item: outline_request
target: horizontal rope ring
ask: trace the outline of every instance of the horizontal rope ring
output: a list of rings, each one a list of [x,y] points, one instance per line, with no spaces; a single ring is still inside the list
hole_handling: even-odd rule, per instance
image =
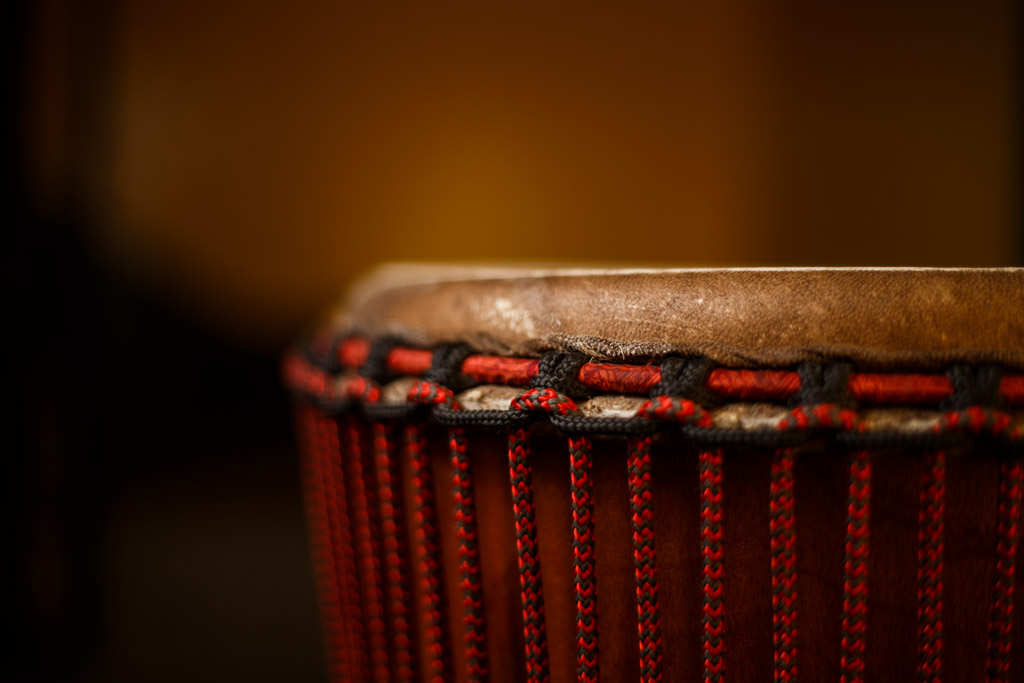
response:
[[[649,399],[638,409],[637,416],[646,419],[668,421],[675,421],[685,425],[692,425],[702,427],[712,427],[711,415],[698,404],[690,400],[671,396],[657,396]]]
[[[420,380],[413,383],[407,395],[407,401],[416,404],[439,406],[449,410],[461,410],[461,406],[452,390],[438,383]]]
[[[580,415],[579,407],[573,399],[550,388],[538,389],[534,388],[521,394],[511,401],[510,410],[518,412],[542,412],[563,415]]]
[[[863,431],[863,426],[857,412],[834,404],[826,403],[822,404],[798,406],[792,410],[778,423],[777,428],[781,431],[801,430],[834,429],[846,432],[856,432]]]
[[[935,433],[954,432],[966,432],[978,435],[986,435],[994,437],[1002,437],[1010,441],[1019,441],[1024,440],[1024,429],[1020,426],[1013,426],[1011,417],[1008,413],[980,406],[973,406],[963,409],[944,413],[934,428]]]

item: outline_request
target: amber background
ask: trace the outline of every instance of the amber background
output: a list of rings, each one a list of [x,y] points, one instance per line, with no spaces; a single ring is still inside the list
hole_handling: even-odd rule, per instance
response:
[[[483,8],[469,3],[277,3],[114,0],[44,0],[7,4],[4,32],[10,100],[10,235],[5,261],[17,409],[11,412],[12,474],[4,494],[14,553],[10,585],[14,680],[320,680],[321,657],[284,399],[275,379],[280,347],[362,270],[379,261],[401,259],[527,259],[729,265],[1010,265],[1024,262],[1019,185],[1019,12],[1013,3],[870,3],[841,8],[793,2],[650,5],[576,3]]]

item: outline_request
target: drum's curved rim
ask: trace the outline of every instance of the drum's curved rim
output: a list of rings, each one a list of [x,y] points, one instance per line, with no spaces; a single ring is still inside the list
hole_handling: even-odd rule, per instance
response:
[[[345,304],[335,310],[330,324],[335,330],[394,337],[422,347],[459,341],[485,353],[535,355],[549,349],[577,350],[603,360],[634,360],[675,354],[707,356],[717,364],[736,367],[781,367],[807,361],[842,359],[870,369],[938,369],[952,363],[996,363],[1017,368],[1024,367],[1024,268],[827,267],[717,268],[590,267],[553,264],[540,265],[391,263],[377,268],[353,287]]]

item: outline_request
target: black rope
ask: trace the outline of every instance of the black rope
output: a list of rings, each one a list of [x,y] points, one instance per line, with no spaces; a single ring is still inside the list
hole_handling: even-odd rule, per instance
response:
[[[941,406],[944,410],[960,410],[970,407],[978,406],[1000,410],[1005,408],[1006,401],[1000,394],[1000,388],[1003,376],[1002,368],[992,365],[985,365],[974,367],[963,365],[957,365],[950,367],[947,373],[953,387],[953,393],[950,398],[943,402]]]
[[[849,390],[849,381],[852,370],[852,364],[839,362],[825,364],[808,362],[800,364],[797,369],[801,385],[799,390],[790,399],[790,407],[830,404],[843,408],[856,409],[857,404]]]
[[[400,342],[393,338],[382,338],[371,345],[367,359],[359,369],[358,374],[381,385],[385,384],[395,379],[398,375],[387,367],[387,358],[389,354]]]
[[[432,412],[433,417],[442,425],[453,427],[482,427],[502,430],[506,430],[518,426],[524,426],[538,419],[538,413],[504,410],[453,410],[439,406],[435,406]]]
[[[474,353],[473,349],[464,344],[443,344],[434,348],[430,367],[424,374],[422,378],[424,381],[436,383],[457,393],[474,386],[476,382],[460,371],[466,358]]]
[[[718,395],[707,387],[707,380],[714,367],[713,363],[706,357],[685,358],[670,356],[663,359],[660,365],[661,375],[661,382],[652,389],[651,396],[671,396],[690,400],[705,408],[719,407],[723,402]]]
[[[567,352],[551,351],[544,354],[539,361],[537,373],[532,380],[530,387],[534,389],[551,389],[576,400],[589,398],[591,392],[577,380],[580,369],[587,361],[587,356],[581,353],[573,351]]]
[[[551,414],[549,419],[551,423],[566,435],[645,436],[663,430],[667,425],[662,422],[634,417],[625,418],[609,417],[591,417],[576,415],[567,415]]]

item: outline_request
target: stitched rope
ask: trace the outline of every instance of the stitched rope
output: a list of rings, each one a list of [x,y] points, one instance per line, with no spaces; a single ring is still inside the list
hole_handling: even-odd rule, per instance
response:
[[[722,483],[722,450],[700,452],[699,456],[701,497],[701,535],[703,611],[702,643],[705,681],[716,683],[722,680],[725,668],[723,556],[721,523]],[[638,618],[638,629],[641,657],[641,671],[650,670],[654,676],[660,676],[660,629],[648,634],[647,624],[659,623],[657,601],[652,601],[645,607],[641,594],[649,591],[648,582],[652,581],[656,589],[656,576],[653,571],[655,558],[652,545],[650,558],[652,572],[650,578],[646,569],[637,564]],[[637,416],[649,420],[676,421],[685,427],[692,426],[706,429],[712,426],[711,418],[700,405],[690,400],[674,396],[658,395],[647,400],[637,412]],[[637,532],[634,520],[634,539]]]
[[[651,467],[651,449],[653,438],[649,436],[630,439],[627,446],[630,496],[631,504],[636,585],[640,668],[640,679],[642,683],[652,683],[662,680],[662,649],[657,584]]]
[[[778,682],[798,680],[797,656],[798,618],[797,602],[796,537],[794,503],[795,499],[793,470],[796,450],[787,446],[776,450],[771,469],[770,498],[770,532],[774,680]],[[781,432],[826,429],[857,430],[857,413],[836,403],[819,403],[811,405],[798,405],[781,420],[777,427]],[[824,398],[843,401],[841,394],[846,368],[832,367],[821,373],[816,373],[816,369],[806,365],[801,367],[801,373],[807,384],[806,391],[798,398],[812,400]],[[811,384],[810,377],[815,374],[821,374],[816,384]]]
[[[317,448],[320,454],[320,464],[335,574],[334,581],[337,586],[341,608],[342,628],[340,634],[342,641],[335,644],[335,649],[348,661],[345,665],[354,678],[369,678],[369,669],[365,647],[365,634],[357,571],[354,559],[354,543],[352,537],[344,471],[342,465],[338,425],[335,420],[316,411],[316,436]]]
[[[1016,560],[1020,518],[1022,492],[1024,488],[1024,467],[1020,460],[1002,462],[1000,468],[995,581],[989,626],[988,651],[986,666],[989,681],[1008,682],[1010,672]]]
[[[513,429],[509,435],[509,464],[522,599],[527,680],[533,683],[543,683],[549,681],[549,671],[542,585],[536,535],[536,527],[531,478],[530,450],[527,429]]]
[[[479,547],[474,498],[473,470],[467,449],[464,428],[453,427],[448,430],[448,438],[453,474],[453,496],[459,559],[459,580],[463,613],[463,644],[466,654],[468,680],[473,682],[486,680],[488,676],[488,662],[485,629],[485,619],[482,584],[480,574]],[[408,396],[410,402],[429,405],[442,406],[450,410],[461,409],[451,390],[435,382],[421,381],[411,387]]]
[[[299,404],[295,410],[297,432],[302,458],[302,478],[314,576],[321,599],[320,604],[322,626],[327,644],[328,672],[330,681],[349,680],[352,676],[352,663],[349,655],[337,568],[334,559],[332,537],[323,466],[321,428],[316,409],[306,404]]]
[[[509,432],[509,463],[522,593],[527,678],[531,681],[548,681],[550,677],[540,564],[537,545],[528,431],[523,427]],[[599,672],[598,663],[597,603],[592,512],[591,444],[588,437],[569,438],[570,464],[572,480],[574,543],[574,567],[577,613],[577,680],[597,680]],[[578,415],[578,407],[573,399],[550,388],[533,388],[521,394],[511,402],[510,409],[517,412],[540,412],[567,415]],[[551,356],[541,360],[545,374],[572,374],[565,362],[553,370],[548,362]],[[567,383],[555,377],[553,383]]]
[[[332,679],[349,676],[341,670],[353,671],[355,679],[369,679],[366,652],[374,658],[374,680],[383,680],[379,666],[381,652],[387,664],[387,647],[375,651],[373,643],[377,641],[372,606],[368,604],[366,613],[370,644],[353,647],[350,643],[363,638],[363,625],[359,602],[359,578],[365,583],[364,548],[358,546],[355,555],[359,561],[359,572],[353,571],[356,619],[346,618],[344,604],[344,560],[352,564],[352,552],[345,558],[341,538],[343,528],[347,529],[349,504],[355,518],[359,516],[358,487],[362,484],[366,498],[366,512],[372,525],[374,515],[380,514],[381,525],[386,525],[386,497],[394,494],[383,481],[378,460],[380,500],[375,502],[362,473],[353,476],[351,457],[340,461],[337,443],[337,423],[323,415],[324,424],[315,421],[305,430],[313,432],[313,449],[319,451],[315,462],[323,464],[319,483],[307,488],[307,499],[322,497],[323,503],[308,502],[311,536],[318,534],[329,539],[328,560],[316,560],[319,575],[335,575],[334,590],[321,588],[324,613],[334,610],[335,625],[331,627],[324,621],[330,647]],[[1010,418],[1004,414],[983,407],[950,405],[961,410],[944,416],[943,423],[935,430],[942,435],[921,441],[916,447],[929,449],[922,475],[919,515],[918,583],[918,675],[921,680],[939,680],[941,676],[942,630],[942,513],[944,490],[944,448],[960,444],[962,440],[951,439],[948,434],[958,430],[969,431],[988,437],[1000,435]],[[776,454],[772,466],[771,513],[771,539],[775,680],[796,680],[796,592],[795,525],[793,515],[793,462],[796,456],[791,446],[803,440],[786,437],[775,441],[766,441],[761,445],[784,446]],[[842,680],[863,680],[866,621],[868,531],[871,457],[865,452],[855,452],[850,467],[850,485],[848,509],[844,590]],[[1015,552],[1019,530],[1020,501],[1024,466],[1019,462],[1001,463],[996,576],[992,603],[987,667],[991,680],[1008,680],[1014,591]],[[594,637],[591,643],[584,638],[587,633],[580,615],[586,617],[590,604],[596,609],[596,601],[590,601],[585,589],[592,588],[592,597],[596,599],[595,583],[586,581],[593,571],[593,551],[592,492],[590,488],[590,442],[580,445],[570,440],[570,468],[573,476],[574,538],[574,554],[577,585],[579,680],[596,680],[596,618],[590,622]],[[717,593],[718,605],[710,603],[709,593],[714,596],[714,582],[709,581],[715,570],[713,545],[705,538],[706,532],[719,538],[717,556],[718,588],[722,588],[721,575],[721,482],[722,453],[701,453],[701,514],[702,556],[704,565],[705,621],[704,647],[706,680],[720,680],[724,673],[724,642],[721,638],[721,661],[709,663],[708,631],[710,613],[717,617],[720,634],[724,634],[724,600],[721,593]],[[524,394],[521,407],[514,407],[513,411],[536,410],[549,413],[555,426],[570,433],[616,433],[642,440],[642,426],[619,427],[617,423],[598,427],[565,407],[572,400],[561,392],[540,387]],[[344,392],[348,379],[318,375],[316,369],[291,368],[287,370],[301,380],[303,392],[316,394],[316,403],[331,413],[353,409],[357,404],[346,402],[346,396],[367,402],[373,399],[352,388]],[[642,677],[648,670],[644,665],[644,617],[640,580],[646,581],[653,599],[649,614],[657,627],[657,594],[652,515],[650,520],[650,575],[642,578],[637,538],[648,538],[644,529],[637,526],[633,472],[633,442],[630,442],[630,467],[631,506],[634,513],[634,535],[638,588],[638,633],[640,640]],[[450,436],[456,504],[457,532],[460,538],[460,567],[465,566],[461,546],[472,546],[476,552],[476,535],[467,543],[459,512],[459,501],[465,499],[459,481],[471,481],[472,474],[465,451],[465,440]],[[994,373],[985,383],[983,395],[990,399],[995,396],[1016,405],[1018,377],[1004,378]],[[681,420],[680,415],[685,409],[686,401],[657,396],[650,401],[645,418]],[[731,442],[714,433],[709,422],[698,430],[688,430],[693,424],[683,427],[684,437],[717,447]],[[822,406],[804,407],[793,412],[804,411],[803,418],[796,416],[794,429],[810,429],[823,426],[836,426],[815,413]],[[867,448],[875,449],[877,445],[870,437],[879,436],[885,444],[885,434],[868,434],[863,440],[841,432],[839,436],[830,440],[856,450]],[[706,365],[686,367],[685,372],[699,378],[690,383],[713,385],[720,391],[719,381],[711,381],[716,372]],[[837,386],[849,387],[852,394],[857,382],[864,383],[866,376],[847,376],[831,382]],[[383,424],[374,423],[374,454],[388,450],[386,431],[383,446],[378,442]],[[968,388],[979,382],[972,376],[962,381],[953,378],[954,400],[964,391],[961,383]],[[715,488],[712,464],[717,464],[718,512],[705,498]],[[538,559],[536,572],[541,628],[543,632],[543,603]],[[474,617],[471,604],[464,602],[468,644]],[[885,392],[896,391],[899,377],[878,376],[887,382]],[[345,476],[341,471],[342,463],[349,467],[351,501],[347,502]],[[383,529],[384,563],[389,564],[389,532]],[[597,388],[588,381],[584,369],[579,368],[578,382],[586,387]],[[518,430],[525,445],[525,460],[528,466],[529,449],[526,430]],[[480,680],[474,676],[473,653],[467,649],[469,656],[470,680]],[[805,377],[805,369],[801,367],[800,382],[813,388],[815,382]],[[536,558],[536,529],[531,509],[530,523],[533,527],[533,549]],[[831,396],[824,372],[820,383],[827,394]],[[330,635],[332,629],[337,632],[346,629],[354,636]],[[593,672],[587,669],[588,654],[593,651]],[[478,558],[475,552],[470,565],[479,573]],[[319,521],[315,521],[314,507],[325,510]],[[334,427],[334,444],[332,448],[328,423]],[[510,470],[512,466],[513,433],[510,437]],[[650,437],[647,437],[647,466],[649,471]],[[601,364],[591,364],[594,370],[607,371]],[[445,401],[427,400],[437,406],[448,405]],[[658,643],[658,676],[660,676],[660,637]],[[567,379],[577,380],[576,371],[566,374]],[[544,675],[547,671],[545,638],[544,647]],[[378,585],[381,581],[379,557],[377,561]],[[536,374],[545,375],[542,361]],[[907,382],[918,382],[916,376],[907,376]],[[939,388],[928,388],[926,392],[941,393]],[[362,526],[357,519],[353,519],[358,532]],[[396,413],[394,417],[405,420],[407,415]],[[510,418],[504,424],[520,424]],[[517,513],[517,543],[519,535],[519,517]],[[526,614],[526,594],[524,590],[524,618]],[[429,362],[431,352],[422,352]],[[467,368],[471,366],[469,359],[463,359]],[[803,395],[793,398],[803,403]],[[480,651],[486,653],[481,639]],[[399,662],[392,661],[398,672]],[[308,475],[307,479],[316,480],[316,476]],[[398,658],[396,645],[393,660]],[[647,486],[647,503],[651,490]],[[314,554],[318,553],[314,537]],[[470,487],[468,500],[473,500]],[[467,372],[467,377],[474,378],[474,374]],[[682,371],[674,374],[684,377]],[[434,524],[436,532],[436,509]]]
[[[988,629],[986,672],[989,681],[1005,682],[1010,680],[1010,654],[1012,639],[1016,559],[1020,520],[1022,492],[1024,492],[1024,465],[1018,457],[1000,462],[995,577]],[[1004,436],[1017,443],[1024,437],[1019,426],[1011,430],[1012,424],[1009,414],[981,406],[972,406],[945,413],[936,427],[936,431],[964,431],[996,437]],[[988,394],[994,393],[989,386]]]
[[[770,537],[773,635],[774,655],[774,679],[777,683],[784,682],[789,683],[797,680],[798,672],[796,661],[797,656],[796,557],[796,536],[794,518],[794,448],[776,450],[771,469],[770,502]]]
[[[597,598],[594,551],[592,457],[590,438],[585,437],[569,438],[571,491],[573,518],[573,544],[577,610],[577,659],[578,681],[597,683],[598,678],[598,637],[596,617]]]
[[[941,680],[943,639],[942,603],[943,593],[943,575],[945,484],[945,465],[946,455],[943,451],[925,454],[921,482],[918,537],[918,661],[917,672],[919,681],[936,682]]]
[[[467,451],[463,428],[449,429],[449,439],[452,456],[456,530],[459,546],[459,564],[464,616],[464,632],[468,681],[483,681],[487,679],[488,671],[483,595],[479,567],[479,549],[474,499],[473,473]]]
[[[861,683],[864,677],[866,644],[865,640],[868,584],[867,579],[869,542],[869,515],[871,460],[868,451],[860,451],[853,454],[850,466],[845,548],[842,634],[841,683]]]
[[[450,661],[450,648],[447,624],[447,614],[436,503],[430,458],[425,437],[419,424],[410,422],[405,428],[405,444],[408,455],[413,499],[417,524],[415,531],[415,545],[420,551],[417,566],[418,579],[422,595],[423,625],[421,629],[426,657],[425,667],[426,679],[432,683],[443,683],[451,678],[446,664]]]
[[[724,679],[725,666],[724,585],[722,515],[723,454],[721,450],[701,452],[699,456],[701,500],[701,551],[703,567],[703,626],[704,680],[710,683],[718,683]]]
[[[383,572],[391,626],[391,637],[393,653],[393,680],[403,683],[411,683],[416,677],[414,638],[411,621],[412,599],[406,580],[408,576],[408,555],[402,501],[401,477],[397,458],[393,457],[390,427],[384,422],[374,422],[372,426],[380,496],[381,524],[384,551]]]
[[[386,625],[384,621],[383,596],[377,521],[371,511],[377,506],[372,504],[364,470],[362,440],[359,422],[352,416],[346,416],[345,421],[346,447],[346,460],[349,478],[349,497],[352,507],[351,517],[355,534],[355,548],[367,627],[367,642],[373,680],[382,683],[390,679]]]

